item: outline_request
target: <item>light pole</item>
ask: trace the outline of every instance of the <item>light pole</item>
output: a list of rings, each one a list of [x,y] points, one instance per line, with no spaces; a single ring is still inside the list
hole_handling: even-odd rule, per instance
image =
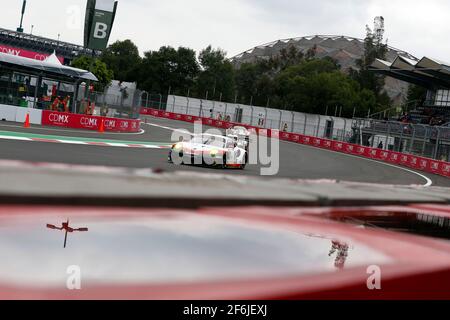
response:
[[[26,0],[23,0],[23,4],[21,14],[20,26],[17,28],[17,32],[23,33],[24,29],[23,31],[23,18],[25,13],[26,7]]]
[[[159,94],[160,99],[159,100],[159,109],[157,110],[161,110],[162,106],[162,98],[163,98],[162,94]]]
[[[141,99],[142,101],[142,97],[145,93],[146,96],[145,103],[145,108],[149,108],[148,107],[149,93],[147,91],[143,91],[141,95]]]

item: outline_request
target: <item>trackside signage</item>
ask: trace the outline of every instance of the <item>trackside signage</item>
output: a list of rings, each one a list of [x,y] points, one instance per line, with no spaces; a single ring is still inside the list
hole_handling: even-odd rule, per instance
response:
[[[111,0],[88,0],[87,4],[85,24],[85,34],[84,43],[85,47],[95,50],[103,50],[107,47],[116,14],[117,6],[117,1]]]
[[[63,127],[66,128],[85,129],[90,130],[99,130],[102,122],[105,130],[108,131],[136,133],[140,131],[140,120],[128,119],[121,119],[92,116],[74,114],[54,112],[44,110],[42,114],[42,125]]]
[[[25,50],[20,48],[12,47],[4,45],[0,45],[0,52],[7,54],[33,59],[41,61],[45,60],[50,55],[48,54],[35,52],[33,51]],[[58,61],[59,59],[62,64],[64,63],[64,57],[58,56]]]

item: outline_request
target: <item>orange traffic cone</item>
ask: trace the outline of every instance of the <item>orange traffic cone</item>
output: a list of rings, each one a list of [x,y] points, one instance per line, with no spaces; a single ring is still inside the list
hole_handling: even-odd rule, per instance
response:
[[[104,127],[104,121],[102,117],[99,128],[99,130],[100,133],[104,133],[105,132]]]
[[[28,112],[26,115],[26,118],[24,124],[24,128],[29,128],[30,126],[30,116]]]

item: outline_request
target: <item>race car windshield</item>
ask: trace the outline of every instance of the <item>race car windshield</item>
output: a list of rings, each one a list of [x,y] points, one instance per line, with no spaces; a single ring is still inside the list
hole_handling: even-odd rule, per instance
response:
[[[203,144],[205,140],[205,137],[199,136],[195,137],[190,141],[190,143],[195,144]]]
[[[220,137],[213,136],[209,136],[204,143],[205,145],[212,146],[219,148],[233,148],[234,146],[234,141],[230,139],[224,139]]]

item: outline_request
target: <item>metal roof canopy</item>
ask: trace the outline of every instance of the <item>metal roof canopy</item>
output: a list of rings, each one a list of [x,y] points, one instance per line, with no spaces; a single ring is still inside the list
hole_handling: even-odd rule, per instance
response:
[[[35,75],[40,75],[49,77],[53,77],[56,79],[71,82],[76,82],[77,80],[98,81],[97,77],[89,71],[66,66],[54,63],[26,58],[2,53],[0,53],[0,66],[15,70],[29,73]]]
[[[297,45],[301,45],[304,41],[309,42],[309,44],[319,44],[323,41],[330,40],[337,40],[346,41],[349,43],[357,43],[363,45],[365,40],[363,39],[341,35],[313,35],[307,36],[294,38],[282,39],[271,42],[261,45],[255,47],[247,50],[230,58],[231,61],[235,61],[240,59],[249,55],[253,55],[256,49],[273,48],[277,46],[288,45],[286,44]],[[388,49],[411,59],[415,59],[414,56],[404,51],[388,45]]]
[[[437,88],[442,89],[450,89],[450,64],[426,57],[423,57],[420,61],[416,61],[400,56],[398,56],[393,63],[378,59],[371,65],[371,69],[378,73],[386,75],[406,82],[415,84],[429,89],[433,89]]]

